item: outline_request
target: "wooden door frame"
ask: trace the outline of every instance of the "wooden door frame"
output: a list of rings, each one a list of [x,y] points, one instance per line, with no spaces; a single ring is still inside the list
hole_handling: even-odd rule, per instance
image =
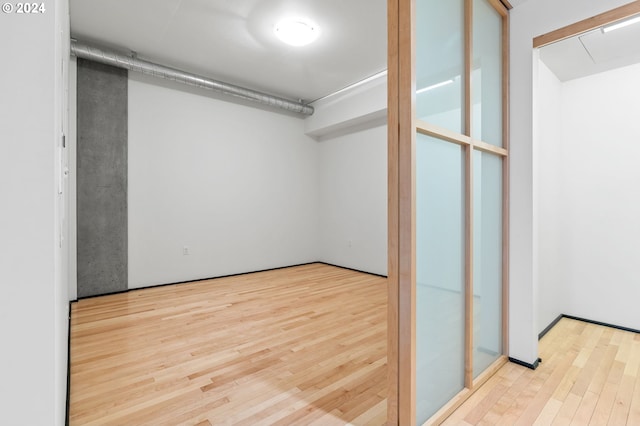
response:
[[[415,45],[414,26],[414,0],[388,0],[388,191],[388,344],[387,355],[389,372],[387,421],[388,425],[415,425],[415,284],[415,184],[415,163],[414,159],[415,135],[415,95],[415,59],[412,53]]]
[[[640,14],[640,0],[637,0],[622,6],[569,25],[539,36],[533,38],[533,47],[537,48],[569,38],[615,22],[620,21],[635,15]]]

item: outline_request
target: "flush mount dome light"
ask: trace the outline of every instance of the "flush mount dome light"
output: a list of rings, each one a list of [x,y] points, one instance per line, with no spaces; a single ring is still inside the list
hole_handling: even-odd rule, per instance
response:
[[[278,38],[285,43],[294,46],[303,46],[311,43],[317,39],[320,31],[318,26],[304,19],[286,19],[281,21],[275,26],[274,31]]]

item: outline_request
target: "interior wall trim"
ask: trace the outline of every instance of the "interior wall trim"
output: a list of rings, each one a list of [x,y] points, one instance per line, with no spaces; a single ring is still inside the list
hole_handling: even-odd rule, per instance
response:
[[[263,272],[273,271],[283,269],[316,264],[322,264],[348,270],[380,277],[383,278],[387,278],[387,276],[356,269],[342,266],[320,261],[309,262],[284,266],[244,272],[210,277],[198,278],[190,280],[157,284],[118,291],[97,295],[83,297],[79,297],[75,300],[70,302],[70,304],[82,300],[118,294],[128,293],[134,291],[142,290],[160,287],[198,282],[245,275]]]
[[[516,364],[529,368],[529,369],[536,370],[539,365],[542,361],[542,360],[543,359],[539,358],[532,364],[519,360],[515,358],[509,357],[509,361]]]
[[[306,262],[308,263],[303,263],[265,269],[217,276],[198,278],[190,280],[157,284],[134,288],[129,288],[124,290],[108,293],[83,297],[78,297],[77,301],[82,300],[111,295],[127,293],[134,291],[166,286],[184,284],[230,277],[246,275],[255,273],[272,271],[276,270],[308,265],[322,262]]]
[[[640,334],[640,330],[627,327],[608,323],[583,318],[570,315],[562,314],[562,317],[575,320],[584,322],[597,325],[608,327],[624,331],[632,332],[633,333]]]
[[[546,335],[562,318],[566,318],[587,323],[603,326],[633,333],[640,334],[640,330],[608,323],[592,320],[565,314],[561,314],[556,318],[541,332],[538,337],[540,339]],[[530,364],[510,357],[508,360],[515,363],[535,370],[542,361],[540,357],[534,364]]]
[[[626,18],[640,13],[640,0],[637,0],[622,6],[594,16],[578,22],[536,37],[533,40],[533,47],[537,48],[590,31],[597,28]]]
[[[67,356],[67,363],[66,394],[65,417],[65,426],[69,426],[70,404],[70,373],[71,355],[70,351],[71,335],[71,313],[72,301],[69,301],[68,308],[68,317]]]
[[[354,268],[348,267],[343,266],[327,262],[321,261],[317,261],[319,262],[311,262],[314,263],[323,264],[329,266],[331,266],[352,271],[366,274],[383,278],[388,278],[388,276],[386,275],[374,273]]]
[[[538,338],[540,339],[550,331],[562,318],[566,318],[584,322],[593,324],[612,328],[624,331],[640,334],[640,330],[631,328],[608,323],[597,321],[565,314],[561,314],[556,318],[539,334]]]
[[[543,330],[539,333],[538,337],[538,341],[539,340],[551,330],[564,316],[563,314],[560,314]]]

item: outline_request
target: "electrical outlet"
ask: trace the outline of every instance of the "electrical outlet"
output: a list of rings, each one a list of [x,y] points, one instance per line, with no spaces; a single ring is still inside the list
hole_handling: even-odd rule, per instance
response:
[[[190,255],[190,248],[188,246],[184,246],[183,249],[183,255]]]

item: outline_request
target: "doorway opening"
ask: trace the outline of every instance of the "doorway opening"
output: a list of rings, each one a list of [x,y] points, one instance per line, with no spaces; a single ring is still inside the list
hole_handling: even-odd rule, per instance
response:
[[[640,3],[634,2],[534,39],[534,184],[537,188],[539,282],[538,332],[542,333],[563,314],[633,329],[639,329],[635,306],[630,302],[640,296],[632,266],[640,261],[634,242],[640,237],[640,230],[634,220],[640,213],[640,204],[634,184],[640,177],[637,165],[640,160],[640,151],[637,141],[640,125],[636,117],[640,107],[640,50],[637,41],[640,37]]]

